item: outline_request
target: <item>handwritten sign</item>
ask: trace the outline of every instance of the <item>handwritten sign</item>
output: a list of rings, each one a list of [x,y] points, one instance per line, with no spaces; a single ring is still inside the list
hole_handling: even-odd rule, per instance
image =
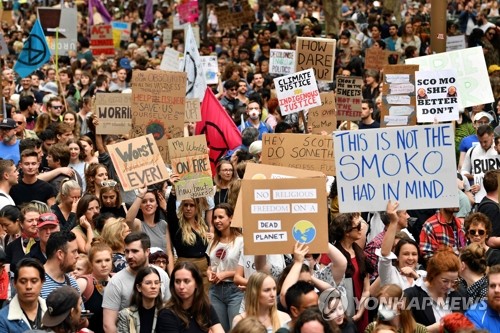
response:
[[[446,39],[446,52],[447,52],[464,49],[466,48],[466,44],[465,35],[458,35],[456,36],[447,36]]]
[[[277,95],[282,115],[286,115],[298,112],[302,110],[321,105],[321,101],[315,78],[313,69],[309,69],[303,71],[274,79],[274,83],[277,90]]]
[[[113,93],[108,93],[106,94],[96,94],[96,110],[99,122],[99,124],[96,129],[96,134],[106,135],[107,134],[126,135],[130,133],[131,127],[132,114],[130,105],[131,105],[131,94]]]
[[[165,48],[164,53],[161,60],[160,69],[167,71],[180,71],[180,56],[183,54],[171,48]]]
[[[405,60],[405,64],[416,64],[420,65],[420,70],[430,71],[434,70],[455,69],[457,73],[458,90],[460,94],[459,104],[461,108],[490,103],[494,102],[494,97],[490,83],[485,61],[482,46],[470,48],[420,57]]]
[[[115,51],[113,42],[112,25],[93,25],[91,28],[91,43],[90,47],[94,56],[99,56],[103,54],[107,56],[115,56]]]
[[[197,122],[202,120],[201,115],[200,104],[200,100],[197,98],[186,98],[185,114],[185,118],[184,121],[187,122]]]
[[[384,210],[388,200],[396,200],[400,202],[400,209],[420,209],[450,207],[458,207],[458,197],[456,181],[456,170],[455,159],[450,157],[455,155],[454,134],[454,127],[450,124],[376,129],[368,131],[347,131],[334,133],[339,207],[341,212],[378,211]]]
[[[308,116],[308,125],[312,127],[312,134],[319,134],[323,131],[330,133],[336,130],[337,119],[335,113],[336,108],[335,101],[335,94],[332,92],[324,92],[319,94],[320,96],[322,105],[320,106],[309,109],[307,116]]]
[[[336,103],[337,111],[336,115],[338,120],[357,121],[361,119],[362,90],[363,80],[361,77],[353,77],[337,76],[336,93]]]
[[[418,65],[389,65],[384,67],[384,81],[382,93],[381,122],[381,127],[416,125],[416,119],[415,78],[415,72],[419,69]]]
[[[397,52],[384,50],[376,47],[371,47],[365,50],[365,69],[369,69],[382,70],[384,66],[398,64],[399,60],[399,55]]]
[[[297,37],[296,50],[297,53],[296,58],[296,65],[295,67],[298,72],[306,69],[313,68],[317,80],[333,82],[334,71],[336,40],[332,39],[304,37]]]
[[[168,72],[160,70],[154,70],[146,71],[134,70],[132,78],[132,125],[131,136],[135,137],[147,134],[152,134],[158,145],[163,158],[168,162],[168,156],[167,141],[172,138],[183,137],[185,105],[186,73],[182,72]]]
[[[205,79],[207,84],[218,84],[218,66],[217,57],[215,56],[202,56],[200,57],[202,64],[203,70],[205,75]]]
[[[215,7],[215,14],[217,18],[219,29],[232,28],[239,28],[242,24],[255,22],[255,13],[251,7],[248,1],[244,0],[242,1],[236,1],[233,3],[233,7],[229,8],[227,5]]]
[[[261,156],[263,164],[267,164],[280,166],[284,166],[307,170],[313,170],[322,172],[327,175],[335,175],[334,151],[333,140],[331,136],[297,134],[287,133],[281,133],[277,134],[263,134],[263,148]]]
[[[488,155],[486,156],[482,156],[471,160],[472,174],[474,178],[474,185],[480,185],[480,189],[475,195],[475,200],[478,204],[487,194],[483,184],[484,175],[487,171],[494,170],[500,170],[500,155]]]
[[[294,50],[272,49],[270,51],[270,55],[269,72],[272,74],[286,75],[291,74],[295,72],[295,57],[296,53]]]
[[[193,198],[210,196],[214,196],[214,189],[206,139],[204,135],[198,135],[189,137],[172,139],[168,141],[168,148],[173,171],[180,176],[180,180],[176,184],[176,194],[179,200],[187,198]]]
[[[165,45],[170,45],[172,43],[173,29],[169,28],[165,28],[162,35],[163,37],[163,43],[167,44]]]
[[[116,170],[123,189],[127,191],[142,187],[144,184],[149,185],[157,183],[168,179],[169,175],[152,134],[128,140],[115,144],[107,146],[111,159]]]
[[[280,254],[289,253],[296,242],[307,244],[311,252],[322,253],[326,251],[328,242],[328,228],[326,199],[324,195],[324,180],[320,178],[313,178],[309,179],[242,180],[243,210],[245,218],[243,221],[244,235],[244,253],[252,255]]]
[[[437,121],[441,122],[459,120],[458,100],[459,96],[457,89],[456,70],[442,70],[440,71],[416,71],[416,90],[417,112],[417,122],[432,122]]]

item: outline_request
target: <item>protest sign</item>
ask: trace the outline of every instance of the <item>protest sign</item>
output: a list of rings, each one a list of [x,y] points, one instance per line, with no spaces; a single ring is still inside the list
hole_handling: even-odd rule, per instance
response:
[[[476,203],[479,203],[487,194],[484,188],[483,183],[484,174],[488,171],[493,170],[500,170],[500,155],[486,155],[471,159],[471,173],[474,178],[474,185],[480,185],[480,190],[474,195]],[[468,182],[467,178],[464,177],[464,180]]]
[[[115,49],[119,49],[120,47],[120,42],[123,41],[128,41],[130,37],[131,29],[131,23],[124,22],[118,21],[112,21],[111,24],[113,31],[113,41]]]
[[[78,21],[76,8],[62,8],[40,7],[37,10],[39,19],[52,55],[56,55],[56,47],[58,55],[68,55],[68,51],[77,51],[77,23]],[[56,38],[58,44],[56,45]]]
[[[294,50],[272,49],[271,48],[270,53],[269,73],[273,74],[286,75],[291,74],[295,72],[295,57],[296,53]]]
[[[298,112],[302,110],[321,105],[321,101],[315,78],[313,69],[309,69],[303,71],[274,79],[274,83],[277,91],[277,95],[279,102],[281,114],[286,115]]]
[[[399,53],[394,51],[390,51],[384,50],[378,47],[371,47],[365,50],[365,69],[369,69],[382,70],[383,66],[389,65],[398,64],[399,60]]]
[[[169,178],[169,174],[164,163],[152,134],[147,135],[128,140],[115,144],[107,146],[110,157],[117,172],[121,185],[125,191],[141,188],[144,184],[149,185],[163,181]]]
[[[163,43],[167,44],[165,45],[170,45],[172,43],[173,29],[169,28],[167,28],[163,30]]]
[[[415,75],[416,81],[417,120],[419,123],[426,122],[441,122],[459,120],[458,100],[459,96],[457,91],[456,74],[456,70],[442,70],[440,71],[417,71]]]
[[[267,164],[280,166],[284,166],[307,170],[313,170],[322,172],[327,175],[335,175],[334,151],[333,140],[331,136],[284,133],[274,134],[264,134],[262,141],[263,146],[261,156],[263,164]]]
[[[186,98],[185,115],[184,121],[187,123],[188,122],[197,122],[202,120],[201,116],[200,101],[198,98]]]
[[[457,36],[447,36],[446,39],[446,52],[447,52],[464,49],[466,48],[466,44],[465,35],[459,35]]]
[[[300,71],[311,68],[314,70],[315,78],[320,81],[333,81],[334,73],[335,56],[336,40],[332,39],[307,37],[297,37],[296,48],[296,70]]]
[[[332,92],[324,92],[320,94],[321,102],[321,106],[316,107],[309,109],[307,114],[308,120],[308,125],[311,126],[313,134],[319,134],[323,131],[330,133],[336,130],[337,119],[335,113],[336,108],[335,101],[335,94]]]
[[[215,56],[201,56],[200,58],[202,63],[203,73],[204,71],[205,79],[207,84],[218,84],[218,66],[217,57]]]
[[[217,17],[217,21],[219,29],[223,29],[228,28],[228,29],[241,27],[242,24],[255,22],[255,13],[251,7],[248,1],[244,0],[242,1],[238,1],[232,2],[232,7],[228,7],[227,5],[219,6],[215,6],[215,14]]]
[[[141,136],[147,134],[152,134],[158,145],[164,161],[168,161],[167,140],[184,136],[183,135],[185,104],[186,73],[180,72],[168,72],[160,70],[154,70],[146,71],[134,70],[132,77],[132,124],[131,137]]]
[[[336,91],[336,105],[337,113],[336,111],[337,120],[346,121],[359,121],[361,118],[362,91],[363,79],[360,77],[353,77],[337,76]]]
[[[107,56],[114,56],[115,52],[113,41],[112,29],[112,25],[95,25],[91,27],[91,42],[90,48],[94,56],[99,56],[103,54]]]
[[[179,176],[180,180],[176,182],[176,194],[179,201],[187,198],[194,198],[210,196],[214,196],[214,189],[206,140],[204,135],[193,136],[168,140],[168,148],[173,172]]]
[[[185,1],[182,1],[178,4],[176,8],[179,15],[180,24],[197,22],[198,20],[199,13],[198,6],[198,0],[189,0]]]
[[[334,133],[339,212],[380,211],[385,210],[388,200],[399,201],[401,210],[452,207],[458,207],[458,200],[455,159],[449,156],[455,156],[454,129],[451,124],[429,125],[395,128],[373,129],[369,131],[346,131]]]
[[[9,54],[9,50],[7,45],[3,34],[0,34],[0,56],[8,55]]]
[[[434,70],[455,69],[457,73],[458,92],[460,92],[459,107],[462,108],[483,104],[492,103],[494,98],[487,70],[482,47],[476,47],[425,56],[416,58],[406,59],[405,64],[416,64],[420,65],[420,70],[424,70],[429,71]]]
[[[10,26],[15,23],[13,15],[14,14],[13,10],[6,10],[0,9],[1,19],[1,21],[9,25]]]
[[[326,183],[325,175],[321,172],[286,167],[271,165],[267,165],[263,168],[261,164],[249,163],[246,167],[243,179],[266,179],[311,178],[317,177],[323,179],[324,183]],[[232,227],[242,227],[243,215],[242,198],[239,194],[235,207],[232,222]]]
[[[325,253],[328,243],[327,202],[324,191],[324,180],[320,178],[312,178],[310,179],[289,179],[243,180],[241,190],[243,206],[243,213],[245,217],[243,221],[244,235],[244,254],[251,255],[282,254],[289,253],[291,248],[298,242],[306,244],[312,253]]]
[[[180,71],[180,56],[183,54],[171,48],[165,48],[164,53],[161,60],[160,69],[167,71]]]
[[[97,116],[100,124],[96,128],[96,134],[105,135],[113,134],[118,135],[129,135],[131,128],[132,114],[130,104],[131,106],[131,94],[113,93],[108,93],[104,94],[100,93],[96,95],[96,100],[95,100]]]
[[[415,72],[419,69],[418,65],[389,65],[384,67],[384,81],[382,91],[381,121],[380,123],[381,127],[397,126],[416,125],[416,114],[415,110],[416,106],[415,91]]]

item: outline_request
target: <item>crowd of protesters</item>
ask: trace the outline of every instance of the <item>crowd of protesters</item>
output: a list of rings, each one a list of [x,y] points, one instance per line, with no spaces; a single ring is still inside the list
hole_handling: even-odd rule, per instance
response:
[[[401,22],[396,23],[396,13],[385,10],[379,1],[353,2],[342,0],[340,26],[335,34],[325,34],[325,17],[321,2],[279,1],[253,6],[256,22],[245,22],[239,27],[219,29],[215,6],[209,3],[199,51],[201,55],[217,55],[219,83],[210,87],[242,134],[242,144],[218,161],[214,177],[214,197],[177,200],[175,185],[179,177],[173,173],[168,181],[131,191],[123,191],[106,146],[128,139],[124,136],[96,134],[95,94],[110,92],[130,93],[133,71],[158,69],[166,47],[183,52],[184,33],[174,29],[171,41],[164,41],[163,30],[171,27],[176,5],[161,1],[154,5],[152,22],[146,20],[146,3],[123,1],[104,2],[114,20],[131,23],[130,38],[121,42],[115,56],[92,55],[87,5],[63,1],[63,7],[78,7],[78,49],[50,61],[27,77],[19,78],[13,68],[36,17],[37,3],[5,3],[4,10],[12,9],[12,22],[2,21],[3,37],[8,46],[8,54],[1,57],[4,116],[0,124],[0,246],[0,332],[47,329],[56,332],[74,332],[85,326],[96,332],[358,332],[462,332],[500,331],[500,215],[497,170],[487,171],[482,186],[475,184],[471,159],[500,154],[500,34],[497,1],[448,1],[447,36],[464,35],[468,47],[482,47],[495,102],[461,110],[455,133],[458,189],[460,206],[425,210],[399,210],[399,202],[388,202],[386,211],[357,214],[338,213],[337,183],[333,180],[327,200],[330,206],[328,252],[313,255],[306,245],[297,243],[288,255],[249,256],[244,254],[242,230],[230,226],[246,164],[259,163],[264,133],[311,133],[306,116],[281,115],[269,65],[271,48],[295,49],[297,36],[336,38],[335,75],[360,76],[364,78],[361,120],[348,128],[358,130],[380,127],[381,71],[365,69],[364,56],[369,48],[381,48],[399,53],[396,62],[433,53],[430,43],[430,2],[401,2]],[[335,89],[333,82],[318,84],[323,91]],[[194,135],[193,123],[186,125],[186,135]]]

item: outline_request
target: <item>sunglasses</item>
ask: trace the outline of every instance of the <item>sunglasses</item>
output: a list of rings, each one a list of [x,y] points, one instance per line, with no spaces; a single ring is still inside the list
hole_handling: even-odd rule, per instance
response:
[[[50,106],[54,109],[61,109],[64,107],[62,106]]]
[[[17,121],[17,123],[16,121],[17,125],[21,125],[25,124],[21,121]]]
[[[114,180],[104,180],[106,181],[102,181],[101,184],[102,187],[113,187],[117,185],[117,182]]]
[[[485,232],[487,231],[479,229],[477,230],[473,229],[469,229],[469,232],[468,230],[469,235],[473,236],[480,235],[478,236],[483,236],[487,233]]]
[[[354,230],[361,231],[362,227],[362,222],[359,223],[355,226],[350,228],[348,232],[350,232]]]

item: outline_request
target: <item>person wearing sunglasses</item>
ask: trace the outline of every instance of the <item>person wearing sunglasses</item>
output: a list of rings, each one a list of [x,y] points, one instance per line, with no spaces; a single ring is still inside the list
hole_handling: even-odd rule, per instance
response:
[[[500,250],[492,248],[487,245],[487,241],[492,233],[492,225],[491,221],[488,216],[480,212],[470,214],[465,220],[464,223],[464,229],[467,239],[470,244],[476,243],[480,245],[485,251],[485,257],[487,262],[487,266],[490,267],[497,264],[500,264]]]
[[[36,133],[32,130],[26,128],[27,124],[27,122],[26,118],[23,114],[19,113],[17,113],[12,116],[12,119],[16,122],[17,126],[16,131],[16,135],[20,140],[28,138],[37,138],[37,137]]]
[[[348,293],[348,306],[345,313],[355,322],[359,332],[363,332],[368,323],[368,311],[364,311],[370,292],[369,290],[370,286],[369,275],[367,271],[365,262],[366,258],[362,247],[357,243],[363,239],[363,233],[366,233],[366,227],[364,227],[364,221],[359,213],[344,213],[336,216],[329,228],[330,242],[335,242],[335,245],[345,257],[347,260],[347,266],[345,274],[345,287]]]
[[[57,122],[62,122],[62,118],[61,116],[63,109],[63,105],[62,101],[60,97],[51,97],[47,103],[47,112],[50,116],[52,122],[59,123]]]
[[[100,192],[101,209],[101,213],[112,213],[116,217],[121,217],[125,218],[128,210],[131,207],[124,202],[123,202],[119,187],[117,182],[113,180],[106,180],[101,183],[102,186]]]

